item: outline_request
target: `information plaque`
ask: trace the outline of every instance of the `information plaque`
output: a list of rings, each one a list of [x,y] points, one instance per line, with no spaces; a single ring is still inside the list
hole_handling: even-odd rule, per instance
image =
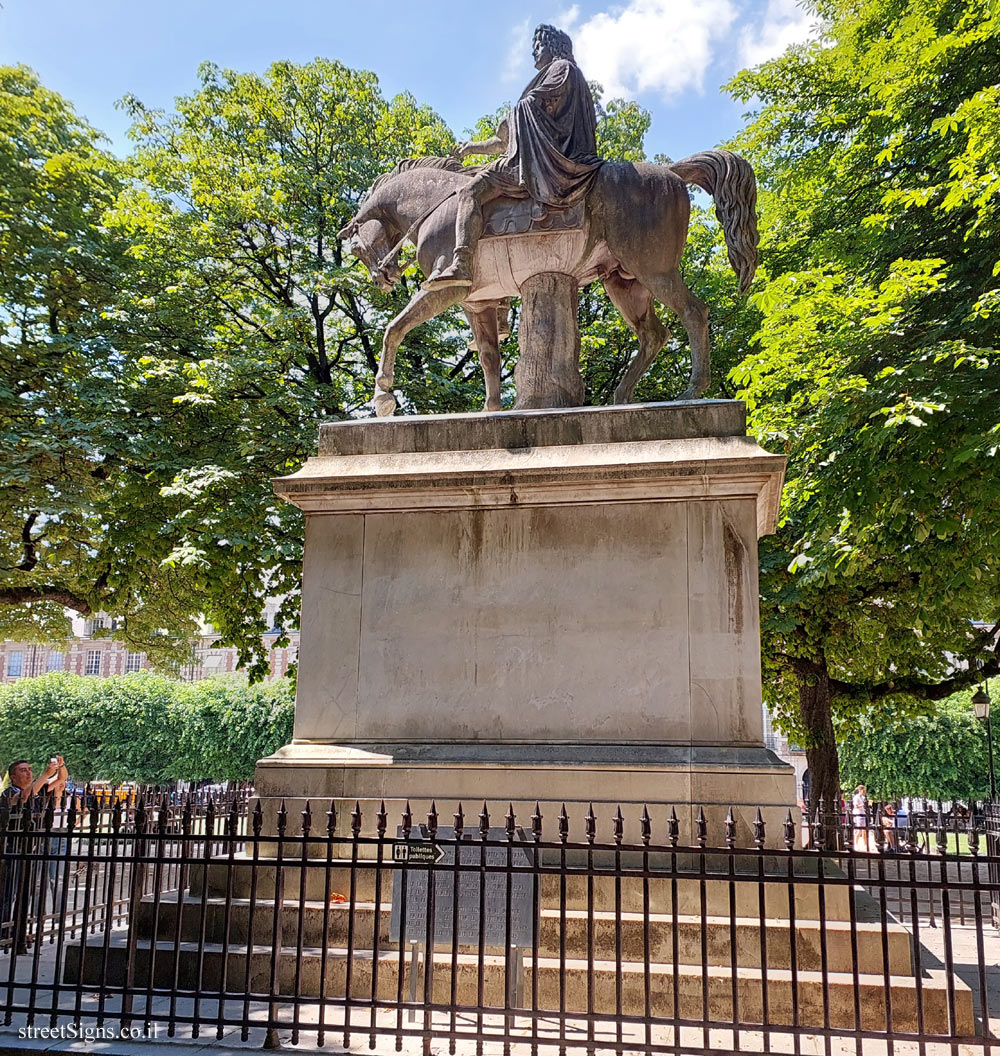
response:
[[[532,870],[535,848],[520,828],[508,848],[506,829],[499,827],[488,830],[488,845],[479,840],[479,830],[464,833],[461,843],[455,845],[454,827],[440,825],[432,842],[425,826],[412,828],[409,840],[393,844],[392,861],[398,864],[394,870],[390,930],[391,941],[399,942],[404,873],[406,878],[405,942],[422,944],[427,942],[428,876],[433,877],[434,907],[433,943],[449,945],[453,942],[454,905],[457,890],[457,945],[479,945],[480,907],[484,909],[483,943],[487,946],[530,946],[532,942],[532,913],[537,903],[535,893],[538,877]],[[510,930],[507,934],[508,878],[510,883]],[[460,850],[459,869],[455,869],[455,850]],[[484,874],[480,867],[484,864],[492,869]],[[485,874],[485,882],[481,899],[481,880]],[[402,830],[397,828],[397,838],[402,839]],[[511,871],[507,871],[509,853]]]

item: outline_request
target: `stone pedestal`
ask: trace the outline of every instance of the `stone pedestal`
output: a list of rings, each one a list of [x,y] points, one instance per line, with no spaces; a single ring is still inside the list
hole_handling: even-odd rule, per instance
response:
[[[580,343],[577,315],[577,280],[572,274],[542,273],[527,278],[520,287],[522,314],[519,330],[519,354],[515,369],[516,409],[579,407],[584,400],[584,383],[579,369]]]
[[[763,747],[759,656],[757,538],[775,526],[784,462],[746,437],[744,407],[728,400],[685,403],[367,420],[323,426],[318,454],[293,476],[275,481],[276,491],[306,512],[301,649],[293,742],[257,766],[257,788],[266,796],[411,801],[416,813],[436,798],[442,811],[490,799],[502,813],[510,800],[525,820],[538,799],[552,820],[563,802],[577,820],[592,801],[604,827],[619,802],[634,826],[645,803],[661,827],[672,804],[688,833],[698,804],[718,829],[729,805],[735,805],[744,837],[758,805],[765,807],[773,837],[794,797],[794,772]]]

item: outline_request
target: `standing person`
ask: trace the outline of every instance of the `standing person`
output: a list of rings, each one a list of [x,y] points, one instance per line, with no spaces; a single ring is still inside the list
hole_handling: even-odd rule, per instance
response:
[[[896,832],[897,822],[897,816],[895,804],[891,801],[887,801],[883,806],[881,823],[884,835],[884,841],[885,851],[894,852],[898,849]]]
[[[7,771],[10,784],[0,795],[0,809],[10,810],[25,804],[59,775],[64,780],[69,776],[61,756],[56,756],[51,758],[48,764],[36,780],[31,765],[27,760],[21,759],[10,764]]]
[[[854,849],[860,851],[868,851],[867,828],[867,819],[868,804],[865,785],[859,783],[852,798],[852,817],[854,829]]]
[[[5,937],[16,938],[17,952],[24,952],[28,946],[27,928],[31,881],[22,884],[19,854],[22,845],[17,835],[22,829],[28,816],[40,814],[43,804],[38,792],[65,769],[62,757],[52,757],[40,776],[36,780],[30,763],[23,759],[15,760],[8,768],[9,786],[0,793],[0,810],[6,815],[7,839],[3,849],[2,878],[0,885],[0,931]],[[20,925],[14,937],[14,927],[19,920]]]
[[[60,863],[63,859],[68,847],[68,817],[71,805],[75,800],[76,812],[75,830],[79,831],[83,811],[80,796],[73,782],[68,779],[68,770],[59,755],[60,769],[48,782],[43,791],[46,798],[45,809],[52,803],[52,833],[49,846],[48,876],[54,907]]]

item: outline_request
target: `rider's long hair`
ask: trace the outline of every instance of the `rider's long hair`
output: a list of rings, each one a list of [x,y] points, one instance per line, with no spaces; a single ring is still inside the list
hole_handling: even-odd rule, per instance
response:
[[[563,58],[575,62],[571,39],[566,33],[548,24],[541,24],[534,30],[533,41],[545,43],[555,58]]]

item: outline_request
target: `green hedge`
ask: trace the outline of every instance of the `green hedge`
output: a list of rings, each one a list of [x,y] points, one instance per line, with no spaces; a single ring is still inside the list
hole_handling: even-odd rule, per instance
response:
[[[256,761],[292,739],[293,693],[289,682],[250,686],[236,679],[210,679],[189,684],[146,672],[104,679],[57,673],[0,686],[0,761],[4,769],[16,758],[27,758],[37,769],[52,755],[63,754],[73,779],[156,781],[203,778],[241,780],[252,778]]]
[[[903,719],[893,724],[883,720],[862,719],[841,730],[840,757],[841,780],[844,788],[852,789],[859,783],[866,783],[869,800],[897,799],[906,796],[921,796],[936,800],[960,800],[968,802],[987,798],[989,791],[986,725],[974,716],[969,700],[971,693],[965,692],[941,703],[933,714]],[[993,714],[991,721],[994,737],[1000,736],[1000,725]]]

